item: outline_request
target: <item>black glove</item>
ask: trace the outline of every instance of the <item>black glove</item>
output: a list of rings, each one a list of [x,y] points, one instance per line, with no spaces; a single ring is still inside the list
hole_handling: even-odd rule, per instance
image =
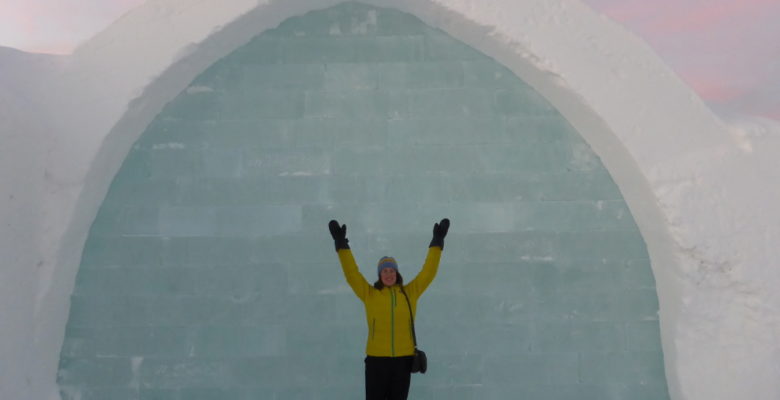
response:
[[[333,236],[336,252],[340,249],[349,249],[348,240],[346,237],[346,225],[341,225],[335,220],[331,220],[329,223],[329,228],[332,238]]]
[[[450,224],[449,219],[445,218],[440,221],[439,223],[435,223],[433,229],[433,237],[430,243],[429,247],[439,246],[443,249],[443,245],[444,239],[447,234]]]

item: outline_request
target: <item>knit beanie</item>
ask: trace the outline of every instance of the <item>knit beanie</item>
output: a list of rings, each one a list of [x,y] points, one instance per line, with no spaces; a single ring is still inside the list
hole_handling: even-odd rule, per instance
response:
[[[398,267],[396,261],[393,257],[388,257],[386,256],[379,259],[377,266],[377,273],[379,276],[383,268],[391,268],[396,270],[396,272],[398,271]]]

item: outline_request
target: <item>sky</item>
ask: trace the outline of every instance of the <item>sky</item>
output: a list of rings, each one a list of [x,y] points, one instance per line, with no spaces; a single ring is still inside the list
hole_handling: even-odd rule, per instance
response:
[[[780,120],[780,9],[780,0],[582,0],[595,10],[608,16],[645,40],[668,65],[716,111],[725,114],[746,114],[763,116]],[[97,33],[130,9],[141,4],[146,0],[0,0],[0,45],[37,53],[68,54],[80,43]]]
[[[648,42],[660,57],[691,87],[717,111],[724,113],[743,113],[764,116],[780,120],[780,0],[583,0],[591,7],[608,16]]]

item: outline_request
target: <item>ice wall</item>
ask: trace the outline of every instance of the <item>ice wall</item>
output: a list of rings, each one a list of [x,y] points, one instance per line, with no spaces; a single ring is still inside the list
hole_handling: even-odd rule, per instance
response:
[[[663,367],[655,286],[644,242],[614,182],[585,142],[550,104],[502,65],[409,15],[394,10],[349,3],[287,20],[211,66],[160,112],[133,148],[116,177],[90,231],[72,298],[59,375],[64,399],[314,398],[363,398],[362,361],[367,330],[360,303],[345,284],[325,225],[332,217],[348,224],[351,244],[368,280],[375,280],[374,262],[383,254],[395,254],[408,280],[420,269],[433,222],[447,215],[454,221],[440,275],[419,306],[418,336],[431,358],[430,373],[414,379],[414,398],[489,398],[668,399]]]

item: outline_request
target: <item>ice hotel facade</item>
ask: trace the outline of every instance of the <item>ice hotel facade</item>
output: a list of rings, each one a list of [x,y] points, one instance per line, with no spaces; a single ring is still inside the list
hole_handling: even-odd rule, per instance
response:
[[[407,277],[419,269],[433,222],[448,216],[453,222],[438,277],[419,304],[418,336],[431,359],[430,373],[413,379],[413,397],[433,399],[777,399],[780,395],[778,264],[778,178],[771,156],[779,149],[777,138],[734,134],[640,41],[576,1],[387,0],[199,1],[159,0],[132,11],[68,57],[42,60],[19,55],[18,91],[6,91],[2,156],[4,204],[4,277],[0,293],[2,320],[0,397],[11,399],[309,399],[362,398],[362,354],[366,331],[362,308],[343,281],[325,223],[335,217],[349,225],[350,242],[366,277],[380,255],[394,254]]]

